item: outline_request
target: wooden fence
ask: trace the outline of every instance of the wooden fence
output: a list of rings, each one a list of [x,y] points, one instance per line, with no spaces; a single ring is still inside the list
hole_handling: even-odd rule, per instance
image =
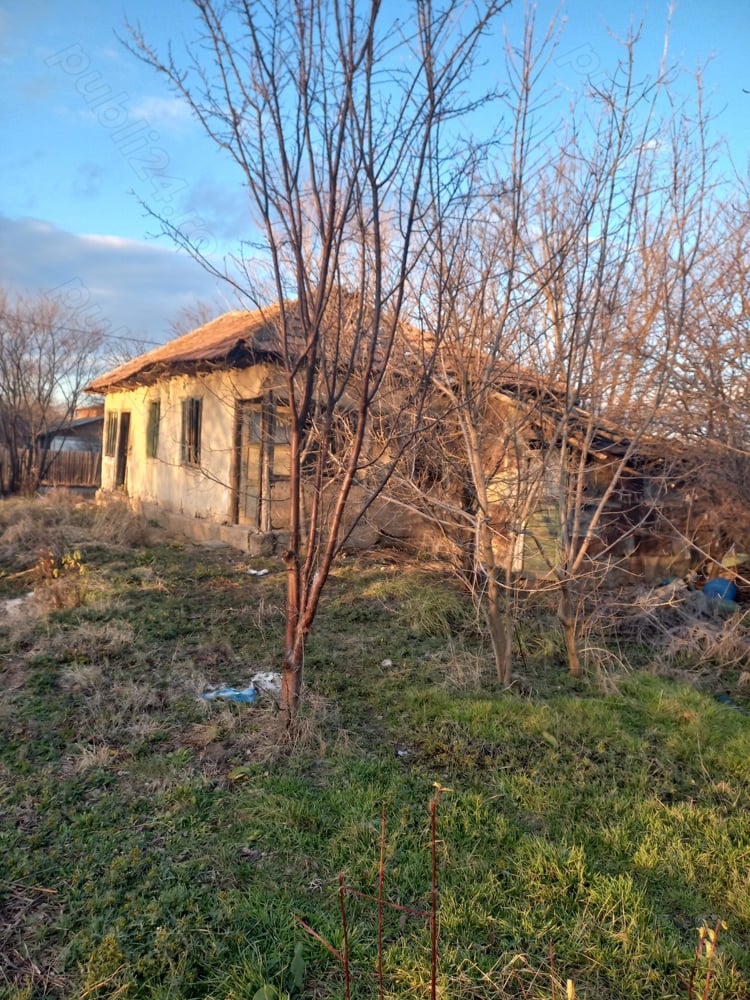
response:
[[[46,472],[39,485],[47,487],[77,487],[98,488],[101,483],[101,452],[83,452],[61,451],[54,454],[49,453],[45,456],[39,453],[34,455],[33,468],[38,470],[41,461],[45,460]],[[10,465],[8,449],[0,445],[0,492],[6,493],[9,485],[9,471]]]
[[[61,451],[54,455],[48,465],[47,473],[42,481],[43,485],[54,486],[77,486],[98,487],[101,483],[101,452],[83,452]]]

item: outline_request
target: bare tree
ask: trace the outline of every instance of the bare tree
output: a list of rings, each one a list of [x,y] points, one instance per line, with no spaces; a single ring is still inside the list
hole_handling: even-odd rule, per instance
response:
[[[527,205],[537,231],[527,242],[529,267],[543,289],[542,308],[532,319],[532,327],[547,333],[533,348],[537,368],[559,387],[558,411],[546,439],[560,457],[553,498],[559,513],[559,545],[549,564],[560,592],[559,610],[571,673],[581,673],[575,622],[579,598],[607,574],[614,545],[602,532],[610,502],[617,498],[649,431],[654,428],[691,321],[694,278],[705,247],[704,213],[708,179],[706,120],[698,94],[693,107],[679,107],[671,93],[672,74],[662,65],[652,78],[636,79],[634,68],[638,34],[623,41],[623,58],[610,76],[591,89],[582,121],[572,123],[569,140],[555,153],[555,161]]]
[[[281,723],[291,725],[298,709],[305,647],[334,558],[354,525],[387,479],[393,462],[386,451],[371,455],[370,419],[384,393],[397,384],[393,359],[404,356],[405,281],[423,255],[437,207],[447,193],[446,174],[438,174],[437,166],[458,173],[463,167],[461,114],[482,102],[464,95],[480,41],[506,3],[419,2],[390,22],[379,0],[363,6],[347,0],[271,0],[264,4],[194,1],[202,35],[181,64],[171,53],[164,59],[148,45],[139,27],[131,30],[131,45],[140,56],[164,75],[187,102],[207,134],[236,164],[249,196],[250,224],[257,228],[233,274],[222,273],[242,300],[259,307],[275,303],[283,372],[283,395],[290,414],[290,491],[286,621],[281,702]],[[216,266],[165,220],[165,230],[210,268]]]
[[[530,224],[524,204],[547,162],[532,106],[537,82],[554,47],[557,30],[553,21],[539,46],[534,37],[535,25],[533,15],[527,22],[521,46],[507,45],[505,62],[507,130],[493,149],[494,174],[478,155],[469,167],[470,182],[463,184],[460,203],[436,220],[428,259],[415,297],[421,302],[420,319],[439,348],[431,373],[434,394],[428,411],[441,432],[426,436],[419,446],[423,455],[432,452],[430,464],[443,470],[441,481],[451,480],[455,488],[436,490],[413,475],[411,481],[417,504],[428,511],[459,544],[463,558],[462,575],[487,620],[498,680],[505,685],[511,683],[515,596],[514,578],[525,523],[539,501],[543,470],[528,463],[527,454],[534,405],[528,406],[528,392],[534,400],[537,380],[533,372],[519,367],[519,332],[531,307],[530,297],[543,294],[526,272],[524,252]]]
[[[695,550],[696,557],[705,559],[709,568],[732,548],[746,553],[750,521],[750,366],[747,347],[750,330],[750,298],[746,279],[750,262],[750,215],[747,185],[736,177],[722,186],[718,203],[707,208],[710,213],[706,228],[711,240],[705,239],[697,277],[691,288],[690,320],[680,352],[673,367],[667,400],[659,421],[673,442],[674,479],[690,499],[686,513],[666,503],[661,513]]]
[[[2,289],[0,293],[0,447],[5,451],[7,469],[0,478],[9,493],[33,492],[44,477],[51,456],[47,442],[73,415],[83,388],[93,375],[97,352],[102,342],[102,331],[56,298],[40,294],[33,298],[25,298]]]
[[[672,74],[662,65],[653,77],[637,81],[634,69],[638,34],[624,39],[622,61],[581,95],[568,123],[552,136],[535,134],[539,123],[530,109],[544,104],[548,95],[536,93],[541,70],[557,39],[553,26],[540,46],[535,46],[533,19],[528,22],[523,46],[508,51],[507,76],[512,83],[511,127],[495,158],[499,179],[476,186],[459,219],[442,217],[434,237],[427,318],[440,344],[432,379],[446,403],[440,419],[460,430],[451,440],[463,457],[453,463],[465,486],[450,515],[444,501],[440,516],[470,530],[473,579],[480,581],[500,680],[510,682],[514,598],[521,555],[534,549],[547,572],[541,585],[557,591],[570,671],[581,673],[578,639],[580,603],[606,578],[626,538],[650,517],[657,498],[634,472],[663,408],[675,368],[695,319],[695,285],[708,248],[705,225],[709,162],[700,90],[694,108],[678,106],[671,94]],[[610,515],[638,478],[639,500],[616,523]]]
[[[221,307],[208,301],[197,299],[190,304],[182,307],[176,314],[169,324],[170,331],[177,337],[190,332],[206,324],[216,317],[221,311]]]

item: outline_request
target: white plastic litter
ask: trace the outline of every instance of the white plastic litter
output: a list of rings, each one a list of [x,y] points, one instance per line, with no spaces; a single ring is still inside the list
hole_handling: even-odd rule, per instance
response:
[[[260,692],[266,693],[278,698],[281,692],[281,674],[274,672],[258,672],[251,679],[251,684]]]
[[[8,599],[0,603],[0,607],[9,621],[13,619],[21,617],[24,611],[25,606],[34,596],[32,591],[20,597]]]

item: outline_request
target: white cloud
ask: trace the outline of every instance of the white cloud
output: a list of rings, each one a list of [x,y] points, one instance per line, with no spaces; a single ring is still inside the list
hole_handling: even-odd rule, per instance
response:
[[[154,96],[147,96],[139,101],[135,102],[130,110],[134,119],[142,119],[146,121],[153,127],[165,129],[172,127],[179,127],[191,121],[191,113],[187,104],[182,100],[175,97],[169,98]]]
[[[2,281],[10,287],[28,293],[55,292],[106,328],[110,333],[162,343],[170,337],[169,324],[180,310],[198,300],[222,300],[225,296],[217,288],[217,282],[188,255],[165,245],[100,234],[76,235],[41,219],[0,217],[0,257],[4,262]],[[235,308],[235,302],[227,300],[226,309]]]

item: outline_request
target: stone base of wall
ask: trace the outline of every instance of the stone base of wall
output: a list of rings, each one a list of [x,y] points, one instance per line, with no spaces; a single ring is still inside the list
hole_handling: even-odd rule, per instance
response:
[[[145,520],[150,520],[169,533],[182,536],[203,544],[225,544],[256,557],[283,556],[289,545],[289,532],[279,530],[263,533],[250,529],[245,525],[222,524],[207,518],[193,517],[168,510],[155,503],[134,498],[126,498],[131,509]],[[435,556],[447,554],[445,542],[429,524],[416,515],[408,515],[390,510],[384,504],[379,506],[376,516],[370,516],[359,522],[347,538],[344,548],[354,552],[380,547],[402,549],[417,554],[428,552]],[[100,490],[96,496],[97,500],[104,503],[115,496],[122,499],[124,494]]]
[[[215,543],[225,544],[254,556],[272,556],[283,552],[288,542],[288,534],[281,532],[260,533],[242,525],[220,524],[209,519],[193,517],[165,510],[156,504],[131,499],[132,509],[145,519],[153,521],[169,533],[182,535],[194,541],[206,544]]]

